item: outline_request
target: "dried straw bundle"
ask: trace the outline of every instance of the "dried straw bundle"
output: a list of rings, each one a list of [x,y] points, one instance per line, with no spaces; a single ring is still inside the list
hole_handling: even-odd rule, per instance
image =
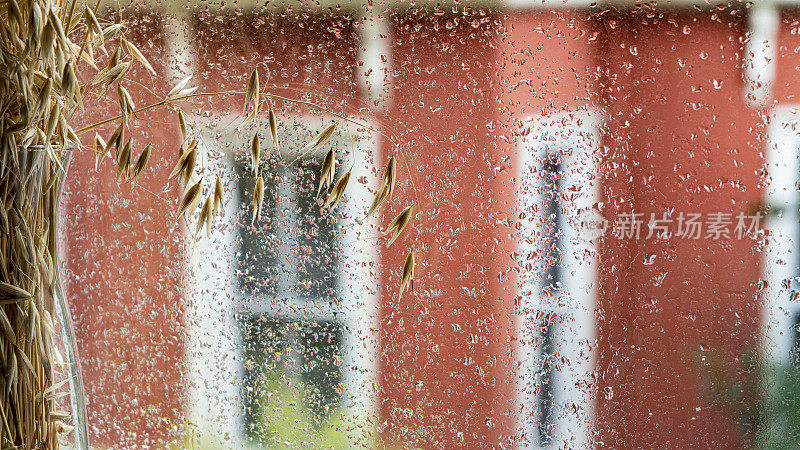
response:
[[[84,52],[103,41],[102,29],[86,33],[86,26],[95,16],[87,10],[81,18],[75,15],[75,3],[63,4],[49,0],[6,0],[0,25],[0,205],[0,361],[2,372],[0,379],[0,446],[24,448],[57,448],[62,435],[71,429],[64,422],[70,415],[69,411],[59,410],[59,403],[63,403],[68,375],[62,356],[57,348],[55,306],[57,292],[56,243],[56,210],[63,171],[60,149],[71,148],[78,139],[66,118],[81,102],[81,88],[76,78],[75,63]],[[95,40],[82,47],[74,44],[67,37],[81,22],[86,38]]]
[[[53,161],[44,150],[20,148],[16,153],[13,163],[4,170],[0,178],[5,209],[0,208],[1,231],[0,236],[0,333],[0,361],[4,370],[0,379],[0,441],[4,448],[14,446],[25,448],[55,448],[61,434],[72,429],[63,422],[70,414],[59,402],[65,396],[69,374],[62,355],[58,350],[54,319],[57,288],[55,226],[61,176],[60,162]]]

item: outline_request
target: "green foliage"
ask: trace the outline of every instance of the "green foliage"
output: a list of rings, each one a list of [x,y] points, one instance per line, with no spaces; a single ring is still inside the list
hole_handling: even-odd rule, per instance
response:
[[[728,411],[737,422],[739,432],[748,448],[771,449],[793,449],[800,448],[800,361],[794,358],[787,362],[770,362],[757,348],[751,347],[739,353],[713,348],[703,353],[697,360],[700,369],[701,383],[708,396],[709,403],[724,411]]]
[[[759,437],[759,447],[766,449],[794,449],[800,447],[800,366],[795,362],[784,364],[776,365],[765,373],[767,390],[765,397],[764,408],[766,418],[765,423]]]
[[[348,438],[345,432],[345,421],[342,412],[335,410],[326,415],[315,412],[308,404],[309,393],[304,384],[293,380],[285,381],[283,377],[272,377],[263,379],[261,394],[258,402],[260,409],[253,416],[253,423],[249,424],[252,430],[251,437],[254,444],[269,446],[297,446],[313,448],[342,448],[347,447]]]

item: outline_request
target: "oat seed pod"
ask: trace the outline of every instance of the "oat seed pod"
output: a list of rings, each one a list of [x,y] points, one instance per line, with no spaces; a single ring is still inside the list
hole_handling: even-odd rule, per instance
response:
[[[259,176],[255,184],[253,198],[253,218],[252,216],[251,224],[255,222],[257,217],[260,221],[264,197],[264,183],[263,178]]]
[[[388,196],[390,199],[393,194],[395,186],[396,178],[397,164],[396,159],[393,155],[387,163],[384,172],[381,183],[382,186],[388,186]]]
[[[115,130],[109,138],[107,145],[106,152],[110,151],[110,147],[113,145],[115,148],[115,154],[121,146],[121,142],[124,138],[124,125],[125,124],[121,123]]]
[[[150,157],[151,151],[151,144],[148,144],[139,156],[134,166],[132,173],[133,181],[136,182],[141,174],[145,169]]]
[[[270,104],[268,115],[268,122],[271,135],[276,152],[279,150],[278,145],[278,140],[276,118],[274,112]]]
[[[333,210],[333,209],[342,197],[349,181],[351,175],[351,171],[348,171],[340,178],[334,186],[325,203],[326,208],[330,203],[330,209]]]
[[[189,213],[193,209],[200,198],[202,191],[202,186],[200,181],[199,181],[188,189],[184,195],[179,205],[178,212],[178,216],[188,211]]]
[[[317,148],[323,145],[333,136],[335,132],[339,122],[337,121],[327,127],[310,141],[302,148],[299,151],[300,155],[297,159],[301,158]]]
[[[398,296],[399,301],[410,282],[411,284],[413,281],[415,262],[414,250],[412,249],[407,256],[404,264]]]
[[[197,157],[197,143],[194,139],[190,144],[188,149],[181,156],[170,174],[170,178],[176,175],[180,177],[182,185],[186,186],[193,175]]]
[[[221,179],[218,174],[216,177],[214,195],[213,210],[213,214],[215,215],[219,206],[223,204],[223,188]]]
[[[93,148],[95,160],[95,170],[98,170],[100,160],[108,156],[107,145],[100,135],[96,134],[95,136]]]
[[[135,45],[126,40],[124,40],[125,45],[127,50],[130,55],[138,61],[147,70],[153,75],[156,75],[156,72],[149,62],[144,56],[138,49]],[[89,9],[87,7],[87,12]]]
[[[332,149],[327,153],[322,165],[319,184],[318,187],[317,196],[318,198],[320,194],[324,185],[327,189],[333,182],[334,173],[335,169],[335,151]]]
[[[382,185],[378,191],[375,196],[368,212],[365,218],[365,221],[370,219],[375,212],[377,211],[387,198],[389,194],[390,186],[388,185]]]
[[[187,124],[184,116],[182,111],[178,110],[178,119],[182,137],[182,144],[186,141],[188,137]]]
[[[393,219],[388,226],[386,233],[394,232],[388,244],[389,247],[396,240],[412,218],[414,205],[412,205],[403,210],[400,214]]]
[[[250,103],[254,101],[254,107],[257,108],[259,101],[259,90],[260,90],[258,74],[257,69],[254,69],[251,74],[246,87],[245,102],[244,106],[243,111],[246,110]]]
[[[134,113],[135,107],[133,100],[127,90],[120,84],[117,85],[118,100],[123,121],[127,120],[128,117]]]
[[[116,177],[117,181],[124,174],[123,180],[130,177],[130,168],[132,148],[130,138],[128,140],[123,148],[119,153],[117,163],[118,161],[118,165]]]
[[[210,235],[211,224],[212,214],[212,200],[211,196],[208,196],[205,201],[202,208],[198,218],[198,221],[196,226],[195,235],[199,233],[205,223],[206,229],[206,236]]]
[[[259,170],[260,148],[260,140],[257,131],[252,139],[251,144],[251,161],[253,172],[254,174],[258,175]]]

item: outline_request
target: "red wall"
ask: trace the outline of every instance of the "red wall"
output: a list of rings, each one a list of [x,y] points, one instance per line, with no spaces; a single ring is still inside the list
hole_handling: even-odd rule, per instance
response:
[[[612,220],[620,212],[658,213],[673,207],[676,212],[752,212],[762,203],[759,169],[763,165],[764,129],[757,111],[745,105],[742,64],[745,23],[740,10],[723,16],[710,13],[665,13],[653,16],[623,12],[590,16],[575,11],[514,13],[504,17],[501,36],[500,107],[512,146],[519,146],[525,117],[596,108],[604,111],[602,166],[602,205],[605,216]],[[701,241],[621,241],[609,236],[603,243],[600,258],[600,292],[596,313],[598,339],[593,432],[595,445],[616,448],[638,448],[664,445],[683,447],[707,443],[722,447],[739,447],[753,437],[753,427],[743,417],[753,412],[759,390],[756,370],[747,366],[746,354],[756,348],[761,314],[757,286],[761,272],[759,247],[751,240]],[[738,399],[726,397],[726,383],[741,387]],[[656,258],[652,265],[643,265],[645,254]],[[605,388],[614,389],[612,399],[602,395]]]
[[[497,222],[508,217],[509,205],[494,197],[513,188],[499,183],[492,173],[492,164],[501,164],[500,143],[489,124],[498,120],[494,74],[497,69],[496,16],[476,11],[464,14],[435,16],[421,11],[393,19],[391,33],[391,85],[389,121],[394,130],[400,130],[405,160],[400,159],[401,195],[384,214],[387,221],[416,198],[419,212],[409,230],[387,250],[382,250],[383,261],[379,384],[381,389],[380,414],[386,428],[381,432],[385,442],[425,448],[486,447],[510,440],[513,429],[514,374],[511,368],[510,340],[513,334],[513,285],[499,276],[511,263],[510,229]],[[404,257],[413,245],[418,262],[413,290],[397,300],[396,292]]]
[[[436,448],[495,446],[513,436],[517,393],[513,350],[515,311],[514,267],[515,159],[524,117],[596,107],[605,110],[602,158],[603,211],[612,220],[618,212],[659,213],[674,206],[676,212],[751,211],[762,202],[758,170],[762,166],[763,130],[758,111],[744,104],[741,61],[745,26],[741,13],[669,13],[653,16],[610,13],[592,17],[576,12],[492,13],[473,11],[455,16],[417,12],[395,16],[391,23],[391,98],[386,125],[404,145],[399,191],[384,216],[384,224],[415,197],[419,213],[403,237],[382,253],[379,365],[381,435],[384,443]],[[749,429],[738,419],[753,401],[746,370],[735,359],[755,346],[761,312],[757,289],[760,256],[753,241],[620,241],[608,236],[601,247],[597,331],[598,335],[594,443],[613,448],[712,446],[734,448],[746,443]],[[87,388],[93,444],[160,445],[182,435],[185,403],[183,371],[183,302],[175,288],[182,285],[181,227],[170,213],[179,194],[174,185],[160,193],[172,164],[177,145],[176,127],[160,125],[150,129],[136,127],[137,152],[152,138],[155,152],[140,184],[150,189],[117,187],[109,161],[97,176],[87,177],[94,164],[89,152],[77,156],[68,196],[69,296],[73,304]],[[192,27],[198,59],[196,82],[205,90],[240,89],[254,64],[264,62],[273,76],[267,84],[292,95],[307,91],[334,109],[356,113],[362,103],[354,71],[358,67],[354,23],[350,18],[311,15],[291,20],[272,17],[198,15]],[[726,374],[746,388],[741,399],[726,399],[709,370],[709,359],[722,355]],[[395,293],[404,256],[413,244],[418,260],[414,290],[398,300]],[[776,98],[791,102],[797,65],[791,57],[780,57]],[[205,105],[217,112],[239,111],[241,101],[219,97]],[[780,51],[794,53],[796,35],[783,30]],[[149,40],[145,51],[156,59],[160,44]],[[155,36],[162,34],[157,20],[148,20]],[[600,395],[606,387],[614,389],[612,399]],[[648,254],[656,255],[652,265],[642,264]],[[166,115],[149,116],[167,122]]]
[[[501,99],[500,110],[504,123],[508,123],[506,132],[516,140],[511,146],[516,148],[519,144],[519,134],[524,126],[520,121],[533,116],[548,115],[564,112],[583,111],[596,105],[596,81],[597,77],[596,44],[601,29],[585,12],[573,10],[556,11],[536,11],[509,13],[502,16],[502,26],[498,41],[498,82],[496,88]]]
[[[65,289],[72,306],[85,387],[91,444],[99,446],[153,446],[175,439],[183,433],[182,409],[184,404],[183,364],[184,332],[182,328],[183,302],[179,292],[182,280],[182,227],[173,214],[165,213],[176,209],[178,190],[167,179],[178,144],[175,126],[161,125],[172,118],[162,111],[140,114],[125,135],[132,137],[134,160],[149,141],[153,144],[150,164],[135,186],[115,183],[116,164],[107,158],[95,174],[92,148],[77,153],[69,171],[64,208],[67,243]],[[165,86],[157,80],[167,74],[162,69],[172,64],[161,55],[162,41],[149,39],[150,35],[163,36],[159,21],[150,16],[135,20],[143,34],[128,33],[130,38],[161,72],[153,78],[144,70],[137,68],[131,77],[162,90]],[[105,101],[87,96],[86,104],[95,106],[76,118],[80,123],[90,124],[117,112],[116,92],[112,91]],[[151,97],[131,83],[127,87],[142,106]],[[100,134],[107,140],[115,125],[101,127]],[[85,145],[92,144],[94,132],[81,136]],[[157,125],[143,127],[141,120]]]
[[[345,15],[319,14],[300,11],[291,14],[274,15],[264,12],[241,15],[197,14],[190,32],[197,59],[197,84],[206,92],[233,90],[243,91],[254,67],[258,65],[261,85],[272,93],[284,95],[291,98],[308,98],[336,111],[355,113],[361,105],[355,71],[358,67],[354,19]],[[216,97],[207,102],[214,114],[238,113],[242,107],[242,97]],[[292,112],[301,112],[304,108],[278,102],[276,108],[283,106],[292,108]]]
[[[753,240],[715,240],[622,241],[606,237],[600,256],[600,294],[597,317],[598,345],[597,389],[613,388],[613,399],[600,398],[597,404],[596,443],[611,447],[637,448],[666,445],[679,448],[701,445],[728,448],[739,448],[750,430],[738,418],[754,404],[757,372],[744,366],[743,354],[756,346],[761,314],[757,285],[760,275],[760,255]],[[751,212],[760,205],[759,169],[763,163],[763,127],[756,111],[744,104],[742,60],[745,19],[740,14],[668,13],[653,18],[642,15],[605,15],[599,20],[604,32],[595,56],[601,69],[600,88],[607,119],[603,139],[603,198],[608,219],[622,212],[658,213],[674,207],[676,212]],[[734,380],[746,389],[737,400],[720,393],[726,380]],[[710,359],[723,358],[724,379],[715,381]],[[643,264],[645,255],[656,255],[652,265]]]

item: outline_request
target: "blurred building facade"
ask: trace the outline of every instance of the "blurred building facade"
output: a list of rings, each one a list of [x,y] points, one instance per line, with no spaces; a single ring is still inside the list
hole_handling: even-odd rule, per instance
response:
[[[242,342],[282,342],[280,351],[309,352],[304,335],[332,344],[315,349],[320,397],[340,395],[365,410],[359,426],[374,433],[358,443],[434,448],[544,447],[743,447],[758,443],[758,398],[767,388],[745,357],[753,351],[779,361],[791,357],[797,313],[793,300],[796,273],[798,140],[795,130],[798,87],[800,11],[790,2],[714,4],[673,1],[651,5],[629,2],[515,2],[506,3],[351,5],[249,9],[245,5],[164,9],[140,5],[132,10],[150,30],[137,37],[168,80],[190,71],[204,91],[239,89],[255,63],[266,62],[275,91],[290,96],[309,90],[333,108],[372,121],[403,142],[414,141],[400,173],[411,174],[417,202],[425,207],[418,225],[389,248],[360,247],[340,261],[341,280],[377,277],[373,293],[355,297],[345,281],[333,287],[324,309],[301,305],[289,312],[269,309],[242,320],[236,291],[226,292],[209,307],[182,297],[181,288],[212,270],[185,254],[172,236],[182,228],[161,215],[178,191],[173,187],[154,196],[119,191],[111,173],[73,181],[68,242],[71,295],[83,358],[93,443],[102,446],[175,443],[193,427],[205,428],[231,448],[247,440],[247,412],[235,411],[248,384]],[[611,221],[625,213],[753,214],[769,206],[786,212],[764,222],[768,240],[702,236],[698,239],[583,239],[573,227],[581,208],[595,208]],[[419,261],[413,293],[397,300],[398,269],[413,244]],[[139,250],[114,223],[134,223],[144,215],[153,244]],[[142,130],[142,134],[161,143],[162,156],[169,162],[180,137],[177,127]],[[142,262],[132,265],[102,251],[104,242],[121,242]],[[211,263],[235,265],[238,241],[234,230],[226,237],[233,243]],[[221,113],[241,108],[237,101],[216,100],[205,106]],[[375,135],[378,162],[386,161],[388,144]],[[349,258],[380,269],[363,272],[345,266]],[[341,232],[340,248],[353,248],[359,237]],[[385,225],[405,204],[394,202],[381,219]],[[168,163],[149,175],[154,184],[166,179]],[[74,167],[93,168],[93,157],[81,155]],[[134,200],[113,212],[102,204]],[[78,190],[92,191],[96,199],[81,199]],[[239,273],[233,265],[219,273]]]

